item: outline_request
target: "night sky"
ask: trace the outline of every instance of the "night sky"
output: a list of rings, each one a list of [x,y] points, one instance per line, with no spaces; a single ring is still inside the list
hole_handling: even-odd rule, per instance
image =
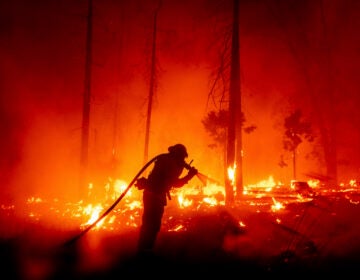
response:
[[[253,184],[273,176],[275,181],[289,182],[292,174],[290,155],[285,153],[289,166],[279,167],[280,154],[284,154],[282,143],[284,118],[296,109],[300,109],[305,119],[311,123],[316,135],[320,134],[319,119],[327,127],[335,126],[338,176],[340,182],[359,178],[360,154],[359,74],[360,50],[360,2],[356,0],[240,0],[240,42],[241,92],[242,108],[248,125],[254,125],[258,128],[250,134],[243,134],[243,172],[244,184]],[[1,0],[0,5],[0,104],[1,154],[0,161],[1,197],[7,201],[32,195],[70,197],[77,187],[79,172],[85,67],[87,0]],[[223,154],[220,148],[214,149],[210,147],[213,142],[204,128],[202,121],[210,111],[220,109],[220,96],[209,96],[211,86],[219,61],[219,54],[230,33],[232,18],[232,0],[163,0],[158,11],[157,50],[157,75],[150,135],[149,158],[167,151],[167,147],[176,143],[183,143],[188,147],[189,158],[200,171],[223,181]],[[94,180],[100,183],[110,175],[127,181],[131,180],[143,165],[143,160],[154,12],[158,6],[159,1],[137,0],[131,1],[93,0],[93,24],[89,158],[89,166]],[[317,137],[314,143],[303,143],[298,147],[298,179],[308,180],[307,173],[325,174],[325,169],[321,138]],[[109,168],[115,160],[115,169]]]

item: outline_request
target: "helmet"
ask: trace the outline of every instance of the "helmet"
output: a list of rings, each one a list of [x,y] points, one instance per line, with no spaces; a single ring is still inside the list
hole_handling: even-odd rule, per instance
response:
[[[178,144],[168,147],[168,151],[172,154],[180,156],[186,158],[184,157],[188,157],[187,151],[185,146],[181,144]]]

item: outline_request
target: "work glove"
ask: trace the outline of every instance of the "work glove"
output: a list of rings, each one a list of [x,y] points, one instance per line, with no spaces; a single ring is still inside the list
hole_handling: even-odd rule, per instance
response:
[[[187,177],[190,179],[194,177],[194,176],[198,174],[198,170],[194,167],[190,167],[189,171],[188,169]]]
[[[144,177],[140,177],[142,178],[137,179],[135,183],[135,185],[139,190],[143,190],[143,189],[147,188],[148,184],[148,180]]]

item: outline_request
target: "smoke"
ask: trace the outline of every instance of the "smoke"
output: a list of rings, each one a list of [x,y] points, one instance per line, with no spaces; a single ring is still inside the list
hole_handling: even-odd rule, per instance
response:
[[[65,1],[32,5],[20,0],[2,4],[1,38],[5,41],[2,47],[0,122],[2,134],[1,145],[2,157],[1,161],[4,198],[42,194],[71,197],[78,180],[85,70],[86,28],[87,2]],[[328,33],[328,44],[332,60],[327,62],[325,54],[317,47],[324,43],[318,18],[319,7],[309,2],[303,5],[294,0],[295,6],[281,4],[276,1],[243,1],[241,5],[241,81],[242,107],[247,123],[258,127],[252,134],[243,134],[244,170],[244,184],[251,184],[273,175],[277,180],[288,181],[292,174],[291,165],[285,168],[278,167],[279,156],[282,152],[282,120],[294,108],[300,107],[310,118],[313,124],[318,125],[313,117],[322,107],[313,107],[311,94],[315,94],[317,100],[327,100],[326,64],[331,62],[336,104],[334,104],[338,118],[339,140],[339,168],[344,179],[357,174],[359,161],[353,156],[358,149],[358,115],[357,51],[356,27],[357,9],[352,9],[348,17],[349,4],[335,1],[325,7],[327,25],[334,33]],[[155,3],[139,1],[120,3],[107,1],[94,4],[92,55],[89,154],[89,166],[94,182],[101,185],[111,176],[129,181],[143,165],[143,159],[151,62],[153,26]],[[167,150],[168,146],[180,142],[187,146],[191,158],[199,170],[221,181],[223,176],[223,152],[209,147],[212,142],[201,123],[209,109],[209,81],[219,60],[219,47],[223,44],[226,33],[221,33],[230,22],[230,0],[219,8],[218,3],[203,1],[164,2],[159,12],[156,49],[157,75],[150,130],[149,158]],[[311,172],[322,173],[323,166],[318,159],[310,156],[311,147],[302,143],[297,166],[299,175]]]

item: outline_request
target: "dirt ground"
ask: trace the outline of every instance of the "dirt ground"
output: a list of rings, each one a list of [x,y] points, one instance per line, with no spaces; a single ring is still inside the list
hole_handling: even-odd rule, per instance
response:
[[[183,210],[175,209],[170,205],[166,210],[163,228],[158,238],[155,254],[150,256],[137,256],[135,251],[138,231],[136,227],[119,232],[90,231],[77,241],[69,245],[63,245],[65,241],[78,232],[49,227],[39,222],[23,225],[21,231],[16,234],[5,234],[17,225],[8,223],[9,217],[2,215],[1,259],[2,279],[120,279],[124,277],[184,278],[215,277],[243,279],[259,276],[283,276],[287,278],[314,276],[337,275],[344,277],[355,275],[360,272],[360,227],[359,220],[360,210],[358,194],[339,194],[328,196],[319,196],[305,202],[288,203],[282,211],[272,211],[255,207],[249,201],[230,207],[219,206],[209,209]],[[178,224],[184,225],[181,230],[171,230]]]

